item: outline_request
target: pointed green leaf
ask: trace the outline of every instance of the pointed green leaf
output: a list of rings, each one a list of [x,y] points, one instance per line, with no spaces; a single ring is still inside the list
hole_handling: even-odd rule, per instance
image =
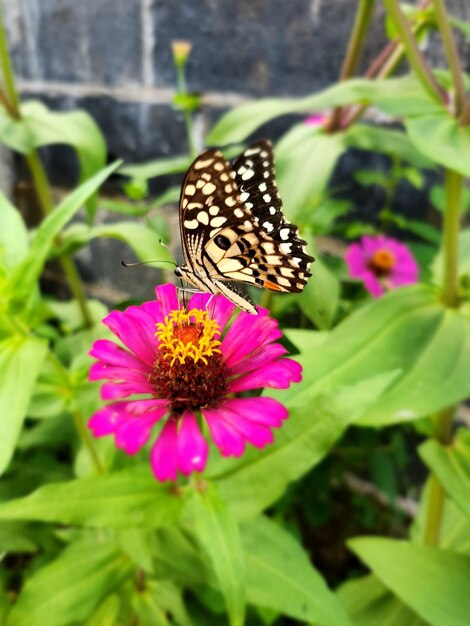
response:
[[[61,230],[83,204],[117,168],[120,163],[116,162],[103,170],[69,194],[60,204],[42,223],[35,234],[28,254],[16,268],[12,278],[11,288],[16,301],[20,301],[29,295],[40,275],[48,256],[55,237],[59,234]]]
[[[443,549],[401,541],[374,537],[351,540],[348,544],[364,563],[369,566],[379,579],[399,597],[402,601],[433,626],[466,626],[470,612],[470,558]]]
[[[150,469],[144,465],[109,474],[60,483],[44,485],[28,496],[2,503],[0,510],[0,520],[14,519],[48,521],[96,527],[121,528],[142,526],[155,528],[173,523],[179,518],[182,501],[180,497],[172,493],[168,488],[157,483],[151,474]]]
[[[396,376],[396,372],[390,372],[361,382],[348,388],[337,389],[335,393],[310,397],[304,402],[297,403],[296,390],[294,386],[288,403],[289,417],[275,435],[277,441],[261,450],[249,448],[241,459],[236,459],[231,463],[226,459],[208,471],[216,481],[220,492],[236,515],[238,519],[246,519],[258,513],[271,504],[282,494],[290,482],[299,478],[323,458],[355,417],[377,398]]]
[[[233,109],[223,116],[208,135],[207,145],[222,145],[242,141],[261,125],[278,116],[295,113],[319,111],[356,102],[366,104],[373,103],[392,115],[411,115],[440,112],[442,108],[424,92],[418,81],[410,76],[377,81],[362,79],[354,79],[341,82],[319,93],[295,100],[270,98],[248,103]]]
[[[4,263],[9,270],[26,255],[28,247],[28,233],[23,219],[20,213],[9,201],[4,194],[0,190],[0,265]]]
[[[439,114],[423,115],[405,120],[405,126],[411,140],[422,153],[436,163],[460,173],[464,176],[470,176],[470,127],[460,125],[458,121],[446,111],[442,110]]]
[[[240,626],[244,625],[245,603],[245,564],[239,529],[226,504],[218,495],[213,486],[209,485],[204,491],[195,491],[192,498],[190,511],[194,522],[196,536],[206,551],[211,561],[219,583],[221,591],[225,599],[231,626]]]
[[[106,145],[102,133],[93,119],[87,112],[81,110],[62,112],[51,111],[43,103],[36,101],[28,101],[21,106],[22,114],[27,125],[36,147],[54,144],[68,144],[76,151],[80,166],[80,181],[85,181],[101,170],[106,165]],[[95,210],[97,198],[95,191],[85,201],[91,218]]]
[[[381,425],[414,420],[462,400],[470,395],[470,351],[469,347],[470,321],[457,311],[444,308],[433,291],[421,286],[399,289],[360,308],[334,329],[314,353],[302,355],[299,359],[304,368],[302,382],[295,386],[295,404],[301,404],[321,393],[327,393],[338,387],[350,385],[383,372],[400,370],[400,374],[385,392],[359,418],[360,425]],[[410,349],[410,337],[413,337],[413,350]]]
[[[104,539],[89,538],[75,543],[66,548],[56,560],[37,571],[27,582],[8,618],[6,626],[59,626],[71,623],[83,623],[107,595],[118,587],[132,572],[132,567],[129,561],[119,553],[115,544]]]
[[[313,567],[302,548],[292,536],[268,518],[260,517],[243,526],[243,539],[247,569],[247,590],[249,603],[272,609],[284,615],[320,626],[346,626],[350,623],[341,605],[322,578]]]
[[[468,430],[462,430],[451,446],[444,446],[433,440],[429,440],[419,448],[420,455],[430,470],[434,472],[448,494],[454,501],[464,514],[470,518],[470,434]]]
[[[34,385],[47,352],[47,343],[32,337],[25,338],[17,336],[0,341],[0,475],[7,467],[13,454],[16,444],[26,413],[33,390]]]
[[[379,625],[394,626],[428,626],[425,622],[410,609],[373,575],[369,575],[358,579],[349,580],[338,589],[337,594],[354,626],[375,626]]]

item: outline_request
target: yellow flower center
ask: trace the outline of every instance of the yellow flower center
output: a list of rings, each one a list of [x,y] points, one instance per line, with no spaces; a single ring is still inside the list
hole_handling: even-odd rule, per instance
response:
[[[221,352],[217,347],[222,343],[213,337],[220,334],[220,326],[216,321],[210,318],[207,312],[199,309],[186,310],[181,309],[170,312],[162,323],[158,323],[156,335],[160,342],[159,349],[164,352],[163,358],[169,360],[172,368],[176,361],[183,365],[188,358],[196,363],[200,360],[206,365],[208,364],[207,358]]]

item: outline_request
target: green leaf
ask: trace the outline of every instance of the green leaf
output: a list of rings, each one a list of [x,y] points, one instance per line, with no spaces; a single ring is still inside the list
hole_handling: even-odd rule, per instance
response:
[[[331,176],[338,159],[345,149],[342,133],[325,134],[307,125],[296,125],[277,143],[275,152],[277,180],[287,215],[298,223],[307,221],[315,203],[319,201]]]
[[[348,424],[382,393],[397,373],[389,372],[350,387],[336,390],[330,394],[312,396],[294,387],[287,403],[289,410],[289,417],[283,425],[276,433],[275,443],[261,450],[251,448],[247,450],[241,459],[236,459],[231,463],[227,458],[217,466],[217,462],[213,463],[208,472],[215,478],[220,493],[230,505],[238,519],[247,519],[255,515],[274,502],[284,491],[290,482],[299,478],[324,457],[338,438],[342,435]]]
[[[408,542],[374,537],[355,539],[348,542],[349,546],[360,559],[369,566],[382,582],[396,594],[407,605],[433,626],[463,626],[467,623],[470,612],[470,558],[465,556],[431,546],[417,545]]]
[[[119,168],[119,173],[136,179],[145,180],[161,176],[186,172],[191,164],[191,159],[187,156],[178,156],[174,157],[162,158],[142,164],[127,164]]]
[[[3,106],[0,106],[0,142],[17,152],[25,154],[29,153],[34,147],[34,142],[30,132],[29,131],[26,120],[17,120],[12,118]]]
[[[154,261],[155,267],[163,267],[168,268],[167,262],[173,262],[172,255],[166,247],[159,244],[158,233],[146,225],[128,221],[119,222],[100,225],[89,228],[83,224],[72,224],[63,234],[61,252],[65,251],[69,252],[85,245],[95,238],[111,238],[123,241],[133,250],[141,261]],[[166,233],[162,232],[160,237],[165,238]],[[120,263],[120,258],[115,260]]]
[[[11,204],[4,194],[0,190],[0,260],[1,258],[9,270],[13,267],[26,255],[28,247],[28,235],[26,227],[20,212]]]
[[[296,402],[306,402],[305,398],[313,399],[318,393],[327,393],[338,387],[352,385],[358,381],[373,377],[382,372],[401,371],[385,393],[361,414],[356,422],[362,425],[382,425],[414,420],[461,401],[470,395],[470,351],[468,347],[470,332],[470,321],[457,311],[444,308],[433,291],[422,287],[399,288],[377,300],[370,302],[356,311],[334,329],[316,351],[299,359],[304,368],[302,382],[295,386]],[[413,337],[413,349],[410,351],[410,337]]]
[[[9,616],[6,626],[59,626],[71,623],[82,623],[109,593],[115,590],[132,573],[132,567],[129,561],[119,553],[114,543],[101,539],[91,537],[76,542],[67,547],[56,560],[36,572],[27,582]]]
[[[165,486],[159,485],[151,475],[149,468],[145,465],[109,474],[42,486],[30,495],[3,503],[0,509],[0,520],[35,520],[87,526],[115,528],[148,527],[155,528],[173,523],[179,519],[182,503],[182,498],[172,492]]]
[[[354,626],[375,626],[379,625],[394,626],[426,626],[425,622],[421,619],[394,595],[372,574],[358,579],[348,581],[339,588],[337,594]]]
[[[12,457],[32,393],[35,382],[47,352],[47,343],[31,337],[25,338],[17,336],[0,341],[0,475],[6,469]]]
[[[231,626],[240,626],[244,623],[245,605],[245,564],[239,529],[228,508],[224,501],[220,498],[212,485],[208,485],[204,491],[194,491],[191,500],[191,516],[194,521],[195,533],[210,558],[226,603]]]
[[[428,441],[419,447],[419,454],[431,471],[435,473],[439,481],[447,492],[464,514],[470,517],[470,431],[460,431],[452,446],[444,446],[433,440]]]
[[[12,277],[11,289],[17,302],[27,298],[39,278],[55,238],[64,226],[73,216],[83,204],[118,167],[120,162],[116,162],[103,170],[77,188],[64,199],[60,204],[41,224],[34,235],[29,252],[20,264],[16,266],[15,271]]]
[[[339,302],[340,288],[339,282],[335,275],[330,271],[316,254],[316,259],[311,267],[312,275],[312,279],[308,281],[306,286],[298,298],[298,302],[301,309],[305,316],[315,324],[319,330],[328,330],[332,327],[336,314]]]
[[[414,146],[407,134],[402,131],[390,129],[380,126],[374,126],[367,124],[353,124],[344,135],[344,141],[347,146],[394,156],[413,164],[417,167],[424,168],[431,168],[435,166],[434,162],[426,157],[418,150]]]
[[[295,100],[270,98],[248,103],[231,110],[223,116],[208,135],[207,140],[208,145],[222,145],[242,141],[259,127],[275,117],[293,113],[308,113],[356,102],[364,104],[374,103],[387,112],[394,115],[412,115],[438,112],[442,110],[423,90],[418,81],[410,76],[377,81],[362,79],[354,79],[341,82],[319,93]]]
[[[444,110],[440,114],[424,115],[405,120],[405,126],[411,140],[422,153],[435,162],[445,167],[456,171],[465,176],[470,176],[470,126],[462,127],[457,120]]]
[[[86,622],[84,626],[115,626],[118,622],[118,618],[120,606],[120,600],[117,594],[113,594],[108,596]]]
[[[300,352],[308,352],[317,348],[328,337],[328,333],[318,331],[293,328],[287,328],[282,330],[284,335]]]
[[[0,522],[0,554],[15,553],[33,553],[39,550],[37,546],[28,535],[28,530],[25,525],[7,522]]]
[[[28,101],[22,105],[21,110],[36,147],[54,144],[68,144],[76,151],[80,166],[80,181],[82,182],[90,178],[101,170],[106,165],[106,145],[103,135],[91,116],[84,111],[56,112],[50,111],[43,103],[36,101]],[[94,192],[86,201],[89,216],[92,217],[96,207],[97,196]]]
[[[350,624],[343,609],[333,593],[328,588],[322,578],[313,567],[302,548],[289,533],[267,518],[260,517],[243,526],[242,532],[247,568],[247,590],[249,603],[272,609],[302,622],[311,622],[318,626],[345,626]]]

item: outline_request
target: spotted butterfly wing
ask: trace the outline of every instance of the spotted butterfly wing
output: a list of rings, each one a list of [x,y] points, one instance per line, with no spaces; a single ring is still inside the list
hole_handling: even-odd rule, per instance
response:
[[[271,144],[265,140],[251,146],[237,159],[232,167],[219,151],[209,150],[198,157],[188,171],[183,184],[180,201],[180,228],[185,264],[176,268],[175,273],[200,289],[216,294],[222,293],[243,310],[257,314],[253,301],[230,282],[242,282],[282,292],[298,292],[303,289],[310,274],[308,267],[313,258],[304,252],[305,242],[299,238],[297,228],[286,221],[282,213],[282,206],[275,180],[273,158]]]

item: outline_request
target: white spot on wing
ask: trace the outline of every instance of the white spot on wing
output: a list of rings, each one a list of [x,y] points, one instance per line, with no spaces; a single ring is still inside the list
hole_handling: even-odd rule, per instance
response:
[[[199,224],[198,220],[196,219],[192,219],[194,220],[185,220],[184,223],[185,228],[192,230],[198,228]]]
[[[190,184],[187,184],[184,190],[184,194],[187,195],[194,195],[196,191],[196,187],[194,185]]]
[[[197,220],[201,223],[205,225],[208,225],[209,223],[209,215],[204,211],[200,211],[197,215]]]
[[[286,240],[288,239],[289,235],[289,228],[282,228],[279,232],[281,239]]]
[[[273,231],[274,229],[274,228],[273,224],[267,221],[265,221],[262,225],[266,230],[269,233]]]
[[[202,191],[205,195],[209,195],[215,191],[216,190],[216,186],[212,183],[211,182],[207,182],[202,189]]]
[[[218,227],[223,225],[227,220],[227,218],[223,216],[219,216],[211,219],[210,224],[213,227]]]
[[[251,179],[254,175],[254,171],[252,169],[248,169],[241,175],[242,180],[247,180]]]

